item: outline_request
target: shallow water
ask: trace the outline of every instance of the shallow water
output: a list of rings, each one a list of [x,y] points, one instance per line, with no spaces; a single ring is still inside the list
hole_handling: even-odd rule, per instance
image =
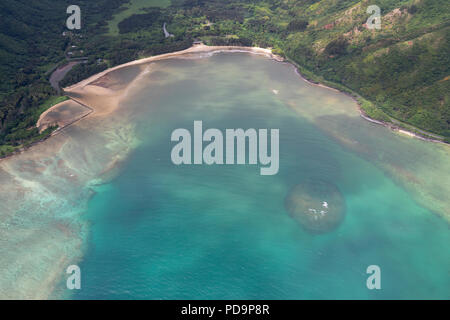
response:
[[[118,175],[108,183],[93,187],[96,193],[89,202],[82,220],[90,226],[83,258],[79,264],[82,271],[82,289],[70,297],[77,299],[139,298],[162,299],[361,299],[450,298],[449,253],[450,234],[448,222],[441,217],[448,215],[450,159],[447,147],[406,138],[361,119],[354,102],[345,95],[309,84],[300,79],[291,66],[260,57],[241,53],[224,53],[201,59],[175,59],[153,63],[121,105],[120,114],[135,126],[133,133],[140,143],[120,166]],[[280,128],[280,170],[276,176],[260,176],[258,166],[174,166],[170,159],[172,131],[177,128],[192,130],[194,120],[202,120],[204,128]],[[286,195],[300,183],[314,179],[331,183],[337,187],[345,200],[345,220],[335,229],[325,234],[311,234],[291,217],[285,207]],[[381,267],[381,290],[368,290],[366,269],[370,264]],[[56,290],[62,292],[66,283],[62,281]]]

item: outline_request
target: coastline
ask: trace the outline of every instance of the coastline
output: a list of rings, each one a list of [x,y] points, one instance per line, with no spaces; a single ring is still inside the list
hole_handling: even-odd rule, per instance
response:
[[[135,60],[124,64],[109,68],[88,78],[68,87],[64,88],[64,92],[70,92],[77,89],[85,87],[105,75],[113,71],[119,70],[127,67],[134,66],[181,56],[188,54],[208,53],[231,52],[245,52],[254,54],[263,55],[280,62],[286,61],[280,56],[273,54],[271,49],[268,49],[256,47],[230,46],[209,46],[202,44],[200,45],[194,45],[187,49],[183,50],[159,55]]]
[[[355,93],[347,92],[308,78],[300,70],[299,66],[290,59],[274,54],[270,48],[249,47],[237,46],[209,46],[201,44],[199,45],[194,45],[187,49],[180,51],[173,52],[136,60],[117,66],[107,69],[80,82],[63,89],[67,94],[72,91],[81,89],[91,84],[102,77],[113,71],[132,66],[139,65],[171,58],[179,57],[188,54],[209,53],[213,54],[223,52],[240,52],[261,55],[265,56],[278,62],[287,63],[293,66],[296,72],[303,80],[312,85],[335,91],[351,97],[356,102],[361,118],[372,123],[386,127],[393,131],[393,133],[402,134],[424,141],[449,145],[444,141],[424,136],[398,125],[374,119],[367,115],[363,109],[357,95]],[[421,130],[410,125],[407,125],[412,127],[416,130]]]
[[[195,53],[238,52],[246,52],[254,54],[264,55],[279,62],[289,63],[280,57],[273,55],[269,49],[238,47],[229,46],[225,47],[215,47],[201,46],[205,49],[192,51],[186,50],[165,55],[142,59],[106,70],[99,76],[98,74],[82,81],[85,84],[76,84],[67,88],[67,92],[70,97],[70,101],[74,101],[92,110],[87,115],[80,119],[77,119],[65,126],[54,131],[51,136],[61,133],[63,129],[75,123],[79,124],[81,128],[76,125],[73,129],[79,129],[80,132],[94,126],[103,125],[95,121],[94,117],[104,117],[111,123],[106,126],[109,131],[107,134],[109,139],[105,142],[120,140],[121,136],[121,132],[117,132],[117,136],[111,136],[113,130],[120,130],[116,121],[120,116],[114,119],[114,114],[111,118],[106,116],[115,111],[119,104],[122,98],[129,94],[128,90],[145,70],[143,66],[149,62],[182,56],[186,54]],[[137,71],[138,76],[128,83],[122,85],[122,88],[108,88],[109,83],[114,85],[114,75],[108,75],[110,72],[132,66],[138,66]],[[66,161],[75,160],[64,167],[58,163],[56,164],[61,167],[60,175],[69,181],[76,179],[70,171],[67,172],[61,170],[72,170],[75,165],[79,165],[79,161],[84,159],[82,157],[78,158],[78,153],[82,154],[84,150],[89,148],[88,140],[82,140],[83,142],[79,144],[80,149],[76,152],[71,153],[66,157]],[[102,174],[110,172],[120,161],[120,156],[109,162],[102,162],[101,166],[99,166],[107,172],[98,171],[88,175],[93,177],[99,172]],[[322,87],[351,96],[350,94],[321,84],[314,83],[302,77],[305,81],[316,86]],[[49,158],[49,161],[54,159],[51,150],[45,150],[47,146],[45,144],[41,149],[41,153]],[[55,284],[58,279],[55,275],[55,280],[49,281],[49,285],[43,291],[51,291],[47,296],[54,293],[51,289]],[[55,268],[55,270],[60,270],[62,265],[67,265],[69,260],[62,260]],[[58,135],[54,141],[60,142],[66,139],[66,135]],[[125,140],[124,147],[123,157],[126,157],[126,149],[130,142]],[[91,168],[93,163],[98,160],[90,162],[86,161],[86,168]],[[80,120],[87,118],[92,120],[80,123]],[[49,109],[55,110],[60,107],[55,105]],[[32,178],[26,176],[27,181],[34,182]],[[372,120],[368,117],[366,120],[372,122],[378,120]],[[82,181],[90,180],[89,179],[80,179],[80,186]],[[67,148],[65,152],[71,151],[71,148]],[[92,136],[89,136],[89,141],[93,140]],[[49,166],[44,165],[42,171]],[[109,159],[110,153],[104,159]],[[83,94],[87,96],[76,96]],[[88,156],[86,160],[91,160]],[[374,123],[382,125],[382,123]],[[79,245],[78,241],[75,245]],[[48,176],[53,176],[53,173]],[[97,100],[99,104],[95,103]],[[82,172],[80,169],[80,176]]]
[[[442,140],[430,138],[412,131],[400,125],[397,125],[392,122],[387,122],[379,120],[374,119],[367,115],[367,113],[362,109],[361,105],[362,103],[357,99],[362,98],[359,95],[347,88],[346,89],[347,91],[331,86],[329,86],[333,83],[327,83],[330,85],[326,85],[318,81],[309,78],[304,74],[300,71],[300,66],[287,57],[285,62],[293,66],[295,71],[303,80],[312,85],[324,88],[338,92],[347,96],[354,100],[357,105],[360,115],[363,119],[372,123],[386,127],[395,133],[405,134],[410,137],[418,139],[423,141],[443,144],[448,145],[450,144]],[[408,124],[408,126],[414,130],[419,131],[425,131],[420,129]],[[434,134],[429,132],[424,132],[431,137]]]
[[[36,126],[39,130],[41,132],[48,128],[52,123],[57,123],[58,128],[51,133],[51,135],[57,134],[64,128],[80,120],[90,114],[93,110],[92,108],[77,101],[73,98],[69,98],[71,99],[56,104],[51,107],[41,114],[36,124]],[[66,104],[74,103],[80,107],[86,109],[84,113],[78,116],[69,116],[65,122],[62,118],[60,121],[56,120],[51,120],[46,124],[42,123],[49,119],[45,119],[50,113],[59,111],[57,110],[66,106]]]
[[[394,132],[392,133],[401,134],[424,141],[438,143],[448,145],[445,141],[426,137],[401,126],[371,118],[362,110],[360,101],[358,101],[358,96],[354,93],[344,91],[311,79],[301,72],[299,67],[295,62],[290,59],[274,54],[270,48],[235,46],[209,46],[202,44],[198,45],[194,45],[187,49],[140,59],[109,68],[97,74],[91,76],[73,85],[63,88],[63,92],[68,96],[70,100],[82,105],[91,111],[80,118],[74,119],[64,126],[59,127],[48,136],[25,147],[23,147],[12,153],[4,157],[0,157],[0,161],[15,156],[24,152],[36,145],[41,143],[58,133],[63,129],[99,111],[87,103],[82,102],[75,98],[70,94],[79,91],[92,84],[104,76],[114,71],[133,66],[143,65],[152,62],[179,57],[190,54],[209,53],[211,54],[223,52],[241,52],[262,55],[279,62],[291,64],[301,79],[312,85],[335,91],[351,97],[357,104],[360,115],[363,119],[372,123],[386,127]],[[41,114],[36,126],[37,128],[47,114],[51,111],[57,110],[60,104],[56,104]],[[117,100],[112,104],[117,107]],[[413,127],[417,130],[421,130],[420,129]],[[119,98],[116,94],[115,98]],[[95,89],[93,94],[96,94]]]

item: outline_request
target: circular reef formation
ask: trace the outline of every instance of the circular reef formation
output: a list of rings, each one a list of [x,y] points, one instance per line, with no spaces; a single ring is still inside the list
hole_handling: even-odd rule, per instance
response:
[[[313,233],[324,233],[329,232],[335,229],[340,225],[344,218],[346,209],[344,197],[337,187],[332,183],[321,180],[314,180],[310,179],[292,188],[285,200],[285,207],[292,218],[299,222],[302,227],[307,231]]]

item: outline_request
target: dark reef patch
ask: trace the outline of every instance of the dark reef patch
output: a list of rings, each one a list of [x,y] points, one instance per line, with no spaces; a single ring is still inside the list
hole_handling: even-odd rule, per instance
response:
[[[335,229],[341,224],[344,219],[346,209],[344,197],[337,187],[332,183],[327,181],[308,179],[292,188],[285,199],[285,207],[291,217],[297,221],[308,232],[317,234],[329,232]]]

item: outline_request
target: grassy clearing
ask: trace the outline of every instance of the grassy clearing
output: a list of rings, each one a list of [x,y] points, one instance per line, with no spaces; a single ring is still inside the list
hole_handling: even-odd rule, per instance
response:
[[[41,114],[53,106],[69,99],[67,96],[52,96],[43,103],[36,112],[36,115],[40,115]]]
[[[130,0],[130,2],[122,6],[123,10],[118,13],[114,15],[113,19],[108,22],[108,26],[109,34],[113,36],[119,34],[119,30],[118,25],[121,21],[129,17],[134,14],[143,13],[143,8],[153,7],[157,7],[166,8],[171,4],[171,0]]]

